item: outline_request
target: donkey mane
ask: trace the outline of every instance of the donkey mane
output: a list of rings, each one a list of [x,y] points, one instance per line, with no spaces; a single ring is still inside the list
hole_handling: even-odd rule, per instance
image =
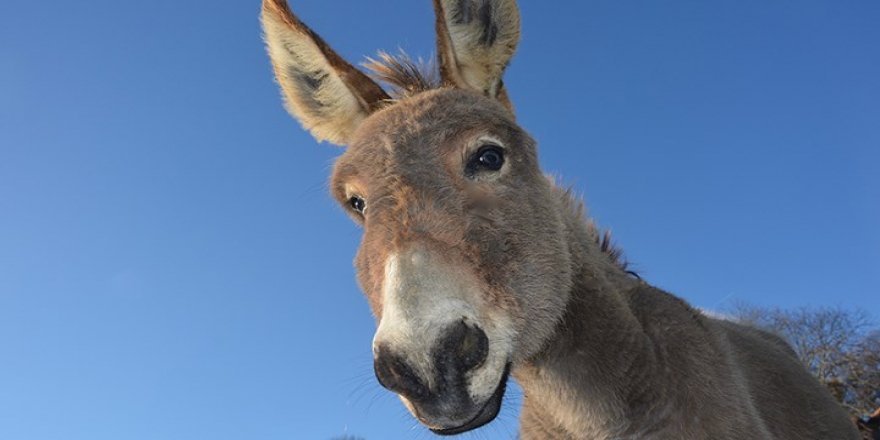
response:
[[[442,87],[439,69],[435,62],[421,59],[414,59],[401,49],[396,56],[383,51],[379,51],[376,58],[368,57],[366,62],[362,64],[369,72],[371,77],[387,85],[389,94],[393,101],[398,100]]]
[[[606,256],[610,261],[613,264],[624,272],[636,278],[641,278],[635,271],[630,268],[630,263],[625,257],[624,251],[615,244],[610,229],[602,230],[588,214],[584,203],[582,197],[576,194],[572,187],[560,191],[566,209],[570,211],[576,219],[586,226],[588,235],[599,248],[602,254]]]

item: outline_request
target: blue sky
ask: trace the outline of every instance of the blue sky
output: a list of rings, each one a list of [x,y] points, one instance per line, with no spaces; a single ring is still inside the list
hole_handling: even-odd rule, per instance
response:
[[[361,233],[328,197],[325,181],[338,148],[316,144],[283,110],[259,36],[258,1],[204,2],[159,0],[145,3],[102,0],[78,2],[0,2],[0,437],[6,440],[79,439],[326,439],[345,433],[371,439],[430,438],[372,378],[369,346],[375,324],[355,284],[351,262]],[[524,40],[506,78],[520,121],[539,141],[543,167],[580,191],[600,224],[610,228],[644,278],[702,307],[718,309],[740,300],[768,306],[876,306],[880,273],[880,5],[875,1],[628,2],[618,0],[555,2],[521,1]],[[349,60],[400,47],[423,57],[434,53],[430,1],[295,0],[292,7]],[[516,428],[516,392],[498,420],[473,438],[511,438]]]

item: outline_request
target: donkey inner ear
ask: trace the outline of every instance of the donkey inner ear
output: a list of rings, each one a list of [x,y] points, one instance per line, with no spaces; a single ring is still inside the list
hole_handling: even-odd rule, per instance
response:
[[[288,111],[319,141],[324,140],[340,145],[347,144],[356,128],[366,116],[380,107],[389,97],[383,89],[366,75],[343,59],[292,13],[285,0],[263,0],[261,19],[266,43],[277,81],[282,89]]]
[[[434,0],[439,62],[442,79],[447,83],[462,88],[469,88],[499,100],[512,110],[502,83],[502,75],[516,49],[520,34],[520,17],[518,8],[515,0]]]

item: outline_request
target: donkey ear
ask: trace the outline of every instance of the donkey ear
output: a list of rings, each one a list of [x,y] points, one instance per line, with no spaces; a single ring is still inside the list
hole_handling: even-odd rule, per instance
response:
[[[499,100],[512,110],[502,83],[502,75],[516,49],[520,34],[520,17],[518,8],[515,0],[434,0],[440,70],[443,81],[459,87],[472,89]]]
[[[343,59],[325,43],[319,36],[293,15],[285,0],[263,0],[261,19],[266,43],[277,80],[283,92],[287,109],[318,141],[325,140],[340,145],[348,144],[354,131],[363,119],[382,105],[389,97],[379,85]]]

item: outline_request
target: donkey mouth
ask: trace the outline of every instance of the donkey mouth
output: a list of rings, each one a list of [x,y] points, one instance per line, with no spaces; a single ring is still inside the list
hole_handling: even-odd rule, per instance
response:
[[[429,428],[433,433],[446,436],[459,434],[481,427],[495,419],[500,410],[510,371],[510,364],[508,363],[505,368],[498,385],[494,393],[485,403],[475,416],[469,421],[460,426],[448,428]]]

